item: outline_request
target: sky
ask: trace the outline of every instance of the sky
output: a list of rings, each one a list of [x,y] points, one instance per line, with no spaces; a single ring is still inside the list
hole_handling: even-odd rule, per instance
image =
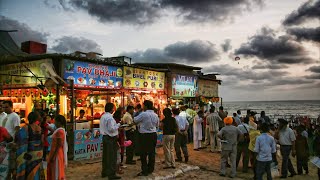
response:
[[[0,0],[0,30],[19,30],[10,34],[20,47],[21,42],[32,40],[47,43],[48,47],[48,52],[69,53],[79,50],[83,52],[88,52],[92,51],[102,53],[104,57],[125,56],[131,57],[133,62],[152,62],[159,63],[172,62],[201,67],[203,73],[218,73],[222,83],[219,89],[219,96],[226,101],[320,100],[320,0],[184,0],[38,0]],[[235,57],[239,57],[240,61],[235,61]]]

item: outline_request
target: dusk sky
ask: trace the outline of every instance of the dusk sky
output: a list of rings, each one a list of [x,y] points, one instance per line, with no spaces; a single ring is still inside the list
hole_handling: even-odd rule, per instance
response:
[[[320,0],[27,0],[0,0],[0,30],[19,30],[16,32],[10,33],[17,44],[30,40],[43,42],[48,44],[48,52],[71,53],[78,50],[85,52],[93,51],[102,53],[104,57],[112,57],[122,55],[131,57],[134,62],[172,62],[201,67],[204,73],[219,73],[222,84],[219,89],[219,95],[226,101],[283,100],[320,100]],[[233,60],[238,56],[240,61]]]

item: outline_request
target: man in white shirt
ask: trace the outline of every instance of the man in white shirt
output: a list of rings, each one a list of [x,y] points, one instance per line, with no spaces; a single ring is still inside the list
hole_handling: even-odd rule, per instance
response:
[[[126,164],[136,164],[136,163],[133,159],[135,144],[136,143],[135,140],[136,127],[137,126],[133,125],[133,119],[134,107],[129,105],[130,106],[127,106],[126,112],[123,117],[122,121],[124,124],[128,124],[130,126],[123,128],[125,129],[126,139],[132,141],[132,145],[126,148]]]
[[[139,176],[148,176],[148,175],[153,173],[155,164],[155,150],[157,142],[157,129],[159,125],[159,119],[158,114],[154,113],[153,106],[153,102],[149,101],[150,100],[145,100],[143,104],[144,105],[144,109],[145,111],[140,113],[138,116],[134,117],[134,121],[139,127],[139,136],[138,140],[140,157],[141,161],[141,167],[142,171],[137,175]]]
[[[189,124],[186,118],[186,117],[181,116],[181,111],[179,115],[179,109],[173,109],[172,111],[177,123],[179,131],[176,133],[175,138],[175,145],[176,157],[177,157],[176,161],[180,162],[182,161],[181,152],[181,148],[184,155],[185,159],[186,164],[188,161],[188,151],[187,147],[188,137],[188,133],[187,133],[189,126]]]
[[[4,101],[0,100],[0,127],[2,127],[2,123],[5,118],[7,115],[3,110],[3,106],[2,108],[3,104]]]
[[[20,128],[20,119],[19,115],[14,112],[13,111],[13,105],[12,101],[4,101],[2,105],[2,107],[4,111],[7,115],[2,121],[1,124],[2,122],[1,126],[6,128],[9,133],[12,137],[15,137],[15,132],[19,130]]]
[[[100,132],[103,136],[103,150],[102,167],[102,171],[101,176],[104,177],[108,177],[108,179],[121,179],[121,177],[117,176],[116,175],[116,166],[117,158],[118,142],[117,144],[118,131],[120,124],[117,124],[112,115],[115,109],[115,107],[113,103],[107,103],[105,107],[105,111],[106,113],[101,117],[100,122]]]

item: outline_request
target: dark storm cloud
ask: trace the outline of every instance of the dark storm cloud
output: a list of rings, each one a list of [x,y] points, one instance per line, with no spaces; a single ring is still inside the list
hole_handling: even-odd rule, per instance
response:
[[[46,6],[50,8],[61,10],[62,9],[66,11],[72,11],[71,7],[70,6],[66,0],[61,0],[55,1],[49,0],[45,0],[43,1]]]
[[[320,74],[311,74],[313,75],[308,75],[304,77],[307,79],[320,79]],[[320,86],[319,87],[320,89]]]
[[[185,22],[201,22],[212,21],[221,22],[232,19],[235,16],[237,16],[243,12],[249,10],[252,6],[257,5],[262,5],[264,0],[199,0],[160,0],[161,4],[163,8],[172,8],[173,10],[178,12],[178,16],[183,18]]]
[[[66,4],[64,0],[59,0],[59,2],[64,9],[70,9],[69,5],[74,9],[81,9],[98,18],[102,22],[118,22],[128,24],[139,25],[152,24],[163,15],[167,15],[171,12],[175,13],[180,18],[185,22],[193,22],[200,23],[209,21],[220,22],[224,22],[228,20],[232,20],[235,16],[239,16],[243,11],[247,11],[256,6],[263,6],[263,0],[190,0],[116,0],[101,0],[97,1],[91,0],[69,0],[68,5]]]
[[[219,59],[219,52],[216,50],[215,45],[208,41],[195,40],[187,42],[177,42],[173,44],[168,45],[163,49],[148,49],[144,51],[126,52],[120,54],[133,58],[133,62],[165,62],[188,63],[192,64],[199,63],[204,63],[212,61],[215,61]]]
[[[288,68],[288,66],[284,64],[269,64],[259,63],[253,66],[252,67],[253,70],[258,69],[283,69]]]
[[[64,36],[56,40],[55,41],[55,45],[50,49],[56,52],[63,53],[72,53],[76,51],[89,52],[93,52],[102,53],[101,47],[94,41],[81,37]]]
[[[303,40],[312,41],[320,43],[320,27],[316,28],[294,28],[288,29],[288,33],[289,33],[297,37],[298,40]]]
[[[278,78],[274,80],[269,84],[274,85],[296,85],[305,84],[314,83],[314,80],[305,79],[301,78],[285,77],[286,78],[281,77],[279,78]]]
[[[284,25],[297,25],[307,21],[309,19],[319,19],[320,17],[320,0],[314,1],[316,0],[310,0],[300,6],[297,10],[293,11],[292,13],[287,16],[283,22]]]
[[[316,73],[320,73],[320,66],[313,66],[309,68],[308,71],[310,71]]]
[[[300,43],[295,41],[291,36],[285,35],[277,37],[271,28],[263,27],[260,32],[255,35],[250,37],[248,42],[241,45],[240,48],[235,50],[235,55],[243,55],[247,57],[256,57],[263,60],[267,60],[271,63],[290,64],[308,64],[314,61],[312,58],[308,57],[308,53]]]
[[[208,67],[204,67],[203,70],[204,72],[209,73],[218,73],[222,75],[223,76],[232,76],[236,77],[240,80],[259,80],[263,81],[264,80],[272,80],[280,76],[285,76],[287,73],[283,71],[275,70],[259,71],[255,71],[249,68],[246,69],[242,68],[236,68],[231,66],[227,64],[223,64],[225,65],[215,65]]]
[[[224,52],[227,52],[232,49],[231,42],[231,40],[230,39],[226,39],[222,45],[221,43],[221,47]]]
[[[102,22],[118,22],[127,24],[140,25],[148,24],[153,23],[156,19],[160,17],[160,5],[156,1],[152,0],[143,1],[139,0],[98,0],[100,1],[92,0],[70,0],[69,4],[75,8],[81,9],[88,12],[89,14],[98,18]]]
[[[17,32],[11,32],[10,34],[18,46],[20,46],[22,42],[29,41],[35,41],[39,42],[46,43],[47,39],[49,35],[48,33],[41,32],[31,29],[28,25],[15,20],[9,18],[4,16],[0,16],[0,29],[3,30],[17,30]]]

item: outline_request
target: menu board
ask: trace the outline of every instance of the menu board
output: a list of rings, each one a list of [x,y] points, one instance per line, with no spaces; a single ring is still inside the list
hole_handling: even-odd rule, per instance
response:
[[[172,75],[172,96],[181,97],[195,97],[197,89],[197,78],[196,76],[188,75],[183,75],[176,74]]]
[[[141,69],[129,67],[124,67],[124,87],[134,89],[156,90],[164,90],[165,74],[164,72],[160,72],[152,71]]]
[[[100,133],[100,129],[98,128],[94,128],[92,133],[88,130],[90,129],[76,130],[74,132],[74,160],[79,160],[90,159],[101,158],[102,156],[102,150],[103,146],[102,141],[102,136]]]
[[[28,87],[35,86],[40,83],[36,78],[37,77],[42,77],[39,79],[44,79],[43,77],[48,77],[47,68],[52,66],[52,60],[50,59],[44,59],[42,60],[41,60],[26,62],[11,64],[0,66],[0,70],[1,74],[8,74],[6,75],[0,75],[0,84],[4,87]],[[10,76],[12,75],[20,75],[18,76]],[[28,77],[21,77],[23,76],[30,76]]]
[[[64,78],[67,79],[73,79],[74,81],[74,86],[76,87],[95,88],[114,89],[118,89],[122,87],[123,78],[123,74],[122,67],[110,66],[85,62],[68,60],[64,60]]]
[[[203,80],[199,80],[198,83],[198,89],[199,95],[206,97],[218,97],[218,82],[216,81]]]

